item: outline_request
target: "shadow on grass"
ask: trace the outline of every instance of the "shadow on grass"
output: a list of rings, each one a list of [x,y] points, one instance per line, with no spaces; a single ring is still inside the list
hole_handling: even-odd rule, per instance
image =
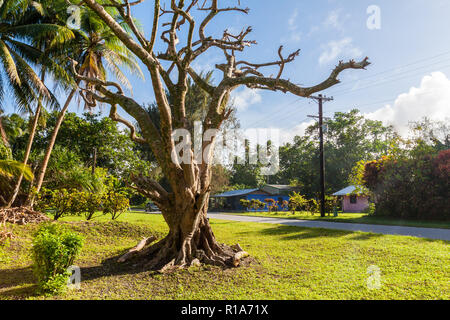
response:
[[[350,239],[355,240],[366,240],[377,237],[384,236],[382,234],[368,233],[363,233],[351,231],[339,230],[328,229],[314,228],[304,228],[293,226],[287,226],[282,225],[274,227],[267,228],[253,232],[257,235],[262,235],[279,236],[283,240],[296,240],[316,238],[327,237],[341,237],[353,234],[356,235]],[[240,234],[248,234],[248,232],[243,232]]]
[[[25,267],[27,268],[7,269],[0,269],[0,296],[7,298],[21,298],[28,297],[36,295],[35,293],[36,289],[36,280],[31,267]]]
[[[119,263],[118,259],[129,250],[126,250],[122,250],[118,252],[112,256],[104,259],[100,265],[85,267],[81,267],[82,281],[87,281],[111,276],[124,275],[137,274],[152,271],[148,268],[146,268],[142,262],[142,256],[138,262],[138,258],[132,259],[124,263]]]

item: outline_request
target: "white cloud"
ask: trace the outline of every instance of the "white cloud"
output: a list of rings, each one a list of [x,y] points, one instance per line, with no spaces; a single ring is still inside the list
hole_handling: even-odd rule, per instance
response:
[[[350,18],[350,14],[342,14],[342,10],[341,9],[337,9],[330,12],[329,13],[323,24],[327,27],[331,27],[338,30],[343,31],[344,29],[344,22],[348,19]]]
[[[259,93],[260,90],[255,89],[251,89],[247,87],[245,87],[241,90],[237,91],[232,94],[232,97],[234,101],[234,105],[237,109],[239,111],[244,111],[250,106],[254,104],[258,103],[262,101],[261,95]]]
[[[289,31],[290,30],[294,30],[298,28],[296,21],[297,21],[298,15],[298,9],[296,8],[288,20]]]
[[[315,123],[314,119],[309,121],[305,122],[303,122],[299,124],[293,128],[280,128],[280,145],[282,145],[286,143],[291,143],[292,145],[295,136],[304,136],[307,128]]]
[[[351,58],[357,58],[362,56],[362,51],[357,47],[353,45],[353,41],[351,37],[347,37],[343,39],[338,41],[330,41],[325,47],[324,45],[324,50],[320,56],[319,61],[320,65],[324,65],[338,59]]]
[[[299,12],[297,8],[296,8],[291,15],[288,20],[288,36],[282,38],[281,41],[284,42],[299,42],[302,38],[302,33],[299,29],[298,23],[297,22],[299,14]]]
[[[387,105],[371,113],[365,114],[368,118],[381,121],[388,125],[393,125],[400,135],[407,136],[410,122],[414,121],[418,121],[425,117],[432,119],[430,120],[450,121],[450,81],[444,73],[440,72],[435,72],[423,77],[419,88],[413,87],[406,93],[400,94],[395,101],[393,105]]]

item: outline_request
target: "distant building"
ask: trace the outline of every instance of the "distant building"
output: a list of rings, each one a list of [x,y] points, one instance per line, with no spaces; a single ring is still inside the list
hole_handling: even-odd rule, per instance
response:
[[[284,200],[289,201],[289,195],[291,192],[296,190],[297,188],[286,185],[266,185],[260,188],[251,189],[235,190],[216,195],[211,196],[211,201],[210,208],[219,210],[242,211],[246,210],[239,201],[243,199],[248,200],[256,199],[264,202],[265,199],[270,198],[279,203],[283,202]],[[257,210],[250,210],[253,211],[268,211],[267,206],[263,209]],[[282,210],[281,205],[278,210]]]
[[[341,198],[343,212],[353,213],[357,213],[362,212],[369,207],[369,195],[359,194],[355,193],[356,187],[354,186],[349,186],[333,194],[333,196],[337,196]]]

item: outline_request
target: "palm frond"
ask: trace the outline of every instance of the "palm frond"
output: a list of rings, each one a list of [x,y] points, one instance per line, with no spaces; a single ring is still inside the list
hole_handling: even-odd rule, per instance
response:
[[[23,173],[23,177],[27,180],[32,180],[33,178],[33,174],[30,167],[25,165],[22,163],[17,161],[11,160],[0,160],[0,175],[7,176],[7,177],[18,176]]]

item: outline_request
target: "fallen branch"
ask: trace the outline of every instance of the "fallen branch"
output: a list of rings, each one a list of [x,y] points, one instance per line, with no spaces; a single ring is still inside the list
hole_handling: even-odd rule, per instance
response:
[[[139,252],[158,238],[154,237],[156,236],[152,236],[152,237],[141,240],[135,247],[131,249],[125,254],[118,259],[118,262],[122,263],[128,260],[133,256]]]

